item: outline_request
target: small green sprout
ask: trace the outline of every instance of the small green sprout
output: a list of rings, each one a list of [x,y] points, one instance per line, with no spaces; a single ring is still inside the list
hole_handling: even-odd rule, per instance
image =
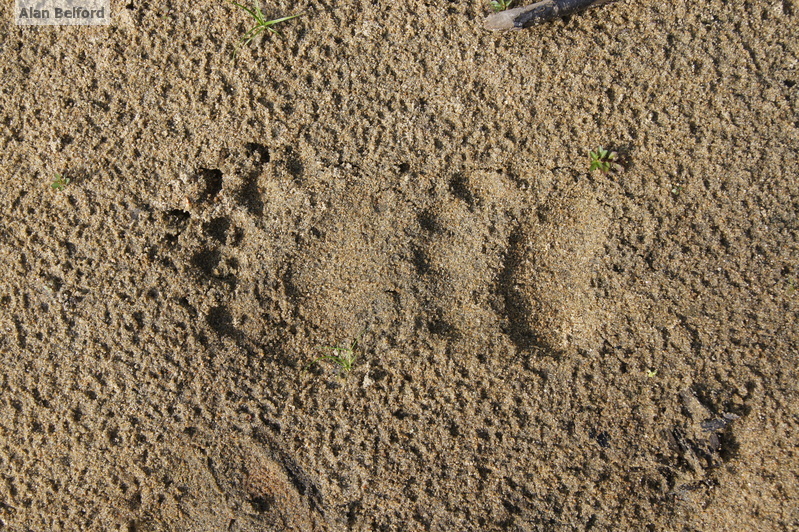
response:
[[[651,370],[646,371],[648,379],[649,378],[653,378],[657,375],[658,371],[655,369]]]
[[[70,178],[65,178],[60,174],[56,174],[55,179],[51,185],[51,188],[55,190],[61,191],[71,182]]]
[[[614,170],[621,170],[622,166],[617,162],[618,158],[618,153],[615,151],[610,151],[600,147],[595,151],[589,151],[591,162],[589,171],[600,170],[604,175]]]
[[[514,0],[491,0],[490,5],[494,12],[498,12],[503,11],[509,8],[512,4]]]
[[[363,334],[363,331],[349,346],[341,347],[331,347],[327,346],[322,348],[333,352],[333,354],[321,356],[317,358],[308,364],[305,369],[307,371],[309,367],[321,361],[326,360],[332,361],[339,366],[339,373],[345,376],[350,372],[354,365],[357,355],[355,351]]]
[[[279,32],[271,27],[276,24],[300,17],[302,13],[272,20],[267,20],[260,7],[256,6],[252,8],[242,5],[236,2],[231,1],[231,3],[247,12],[255,21],[256,25],[244,34],[241,40],[240,46],[245,46],[252,42],[255,38],[266,30],[279,35]]]

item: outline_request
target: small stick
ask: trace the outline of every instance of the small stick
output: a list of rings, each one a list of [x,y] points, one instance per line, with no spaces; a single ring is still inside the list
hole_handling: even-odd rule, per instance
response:
[[[512,9],[489,15],[484,22],[485,28],[489,30],[518,30],[553,20],[593,7],[607,3],[613,0],[543,0],[527,6]]]

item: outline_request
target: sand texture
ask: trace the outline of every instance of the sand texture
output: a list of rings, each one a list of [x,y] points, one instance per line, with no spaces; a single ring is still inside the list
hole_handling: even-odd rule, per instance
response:
[[[799,530],[799,10],[797,0],[620,1],[537,28],[500,34],[482,29],[489,2],[457,0],[274,0],[262,5],[269,19],[304,12],[231,56],[252,22],[242,10],[222,0],[113,0],[110,27],[16,27],[10,1],[0,10],[0,531],[78,531],[774,531]],[[602,146],[619,151],[624,171],[589,172],[588,150]],[[356,341],[354,365],[348,375],[322,356]],[[60,190],[50,187],[58,174],[71,181]]]

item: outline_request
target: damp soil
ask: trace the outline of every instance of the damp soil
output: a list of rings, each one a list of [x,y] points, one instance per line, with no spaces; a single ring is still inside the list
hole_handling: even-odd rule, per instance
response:
[[[267,1],[268,18],[304,13],[231,56],[250,23],[241,9],[223,1],[114,0],[108,27],[16,27],[10,5],[0,7],[0,179],[0,530],[245,531],[351,531],[799,530],[799,416],[797,358],[799,336],[799,5],[794,1],[622,1],[520,33],[489,33],[481,25],[489,7],[478,1]],[[589,172],[588,150],[602,146],[618,151],[623,172]],[[331,360],[310,361],[356,341],[354,368],[344,375]],[[60,191],[51,187],[57,173],[70,180]]]

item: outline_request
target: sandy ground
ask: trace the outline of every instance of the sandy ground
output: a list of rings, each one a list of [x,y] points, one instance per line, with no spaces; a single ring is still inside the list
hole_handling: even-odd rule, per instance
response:
[[[797,359],[799,340],[799,8],[796,0],[622,1],[536,29],[498,35],[481,29],[488,2],[453,0],[277,0],[263,5],[269,18],[304,13],[231,58],[250,22],[241,10],[223,1],[114,0],[110,27],[16,28],[8,2],[0,10],[0,180],[0,530],[246,531],[565,531],[569,530],[758,531],[799,529],[799,413]],[[612,147],[622,154],[624,172],[589,172],[589,148]],[[356,363],[345,378],[331,361],[308,362],[358,338]],[[50,187],[58,173],[71,181],[60,191]]]

